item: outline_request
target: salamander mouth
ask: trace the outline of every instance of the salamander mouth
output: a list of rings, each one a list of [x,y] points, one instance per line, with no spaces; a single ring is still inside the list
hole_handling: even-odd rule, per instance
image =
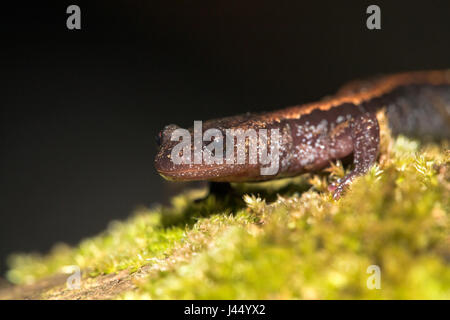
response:
[[[270,178],[270,176],[262,176],[258,173],[260,172],[259,165],[251,165],[245,164],[241,165],[231,164],[219,164],[204,166],[197,166],[181,165],[178,167],[162,166],[159,162],[160,166],[156,165],[158,173],[165,179],[171,181],[211,181],[224,182],[222,181],[239,182],[246,181],[254,179],[256,181],[266,180]]]
[[[171,181],[193,181],[210,180],[214,179],[215,175],[213,173],[215,169],[199,168],[191,167],[193,168],[186,168],[174,170],[157,170],[160,175],[165,179]],[[215,170],[219,169],[216,166]]]

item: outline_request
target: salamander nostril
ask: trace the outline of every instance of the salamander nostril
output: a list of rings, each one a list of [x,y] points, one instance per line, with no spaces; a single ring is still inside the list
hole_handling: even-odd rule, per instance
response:
[[[160,131],[158,133],[155,137],[156,144],[160,147],[165,144],[170,142],[171,134],[172,136],[173,131],[181,127],[178,126],[173,124],[169,124],[171,125],[167,125]]]
[[[161,131],[155,136],[155,140],[158,147],[160,147],[162,143],[162,131]]]

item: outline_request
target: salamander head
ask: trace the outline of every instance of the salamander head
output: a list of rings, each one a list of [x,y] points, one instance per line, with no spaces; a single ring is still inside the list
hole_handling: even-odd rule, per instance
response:
[[[200,154],[200,164],[196,159],[196,152],[194,146],[194,140],[193,129],[183,129],[176,125],[171,124],[166,126],[157,134],[156,139],[159,149],[154,162],[156,170],[165,179],[173,181],[196,181],[200,180],[217,181],[246,181],[250,175],[259,176],[258,165],[240,164],[228,164],[224,162],[219,164],[214,162],[206,163]],[[225,136],[225,132],[221,133]]]

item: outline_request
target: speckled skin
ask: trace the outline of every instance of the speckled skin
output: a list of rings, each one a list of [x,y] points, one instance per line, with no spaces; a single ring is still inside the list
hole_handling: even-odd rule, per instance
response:
[[[160,134],[160,148],[155,160],[155,167],[162,176],[170,180],[188,181],[197,180],[205,180],[219,182],[232,182],[259,181],[298,175],[307,172],[320,170],[329,165],[331,161],[345,158],[353,154],[354,169],[331,188],[335,198],[339,198],[346,186],[356,177],[365,173],[376,161],[379,149],[379,126],[376,115],[380,111],[385,112],[393,133],[397,134],[401,133],[424,139],[450,139],[450,70],[438,71],[414,72],[381,77],[371,80],[354,82],[345,86],[334,96],[318,102],[260,114],[247,114],[203,122],[203,132],[209,128],[217,128],[225,135],[225,129],[239,128],[244,129],[252,128],[256,130],[263,128],[268,129],[278,128],[281,134],[279,171],[276,175],[261,176],[259,164],[190,164],[174,165],[170,159],[170,153],[174,145],[179,143],[170,141],[171,132],[177,127],[173,125],[167,126]]]

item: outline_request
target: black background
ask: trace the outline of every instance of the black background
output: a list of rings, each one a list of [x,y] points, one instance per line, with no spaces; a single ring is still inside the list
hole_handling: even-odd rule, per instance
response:
[[[450,68],[450,1],[215,1],[59,1],[51,2],[39,1],[2,4],[1,33],[1,161],[0,274],[4,272],[6,255],[18,251],[46,251],[56,242],[77,243],[81,238],[99,233],[112,219],[125,219],[137,206],[165,202],[173,187],[158,176],[153,167],[155,151],[154,136],[165,124],[174,123],[184,127],[191,126],[194,121],[251,111],[261,111],[315,100],[332,93],[343,83],[352,79],[376,74],[418,69]],[[74,3],[81,7],[82,30],[72,32],[66,28],[66,7]],[[379,4],[382,15],[382,31],[366,29],[366,9],[369,4]]]

